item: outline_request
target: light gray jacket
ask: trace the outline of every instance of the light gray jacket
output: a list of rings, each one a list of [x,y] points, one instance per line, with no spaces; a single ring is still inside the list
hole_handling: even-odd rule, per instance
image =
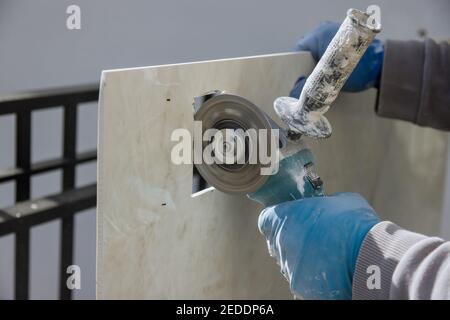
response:
[[[384,221],[374,226],[364,240],[359,253],[353,281],[353,299],[450,299],[450,243],[435,237],[429,237],[405,230],[390,222]],[[413,41],[387,41],[385,45],[385,53],[376,112],[380,116],[404,120],[423,126],[446,130],[450,130],[450,46],[446,43],[438,44],[428,38],[425,42]]]

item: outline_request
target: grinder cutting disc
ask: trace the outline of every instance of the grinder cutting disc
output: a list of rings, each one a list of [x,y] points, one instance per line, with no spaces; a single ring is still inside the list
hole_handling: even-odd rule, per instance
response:
[[[202,121],[202,138],[204,138],[205,131],[209,129],[216,129],[220,131],[225,131],[225,129],[231,129],[236,132],[236,129],[241,129],[245,132],[252,128],[259,132],[259,129],[267,129],[269,139],[265,139],[267,144],[267,150],[270,150],[270,135],[274,126],[270,118],[261,110],[255,105],[249,101],[239,96],[228,94],[219,94],[209,99],[201,105],[194,116],[194,121]],[[223,192],[237,194],[245,194],[256,191],[266,182],[269,176],[261,174],[261,168],[270,166],[260,163],[259,154],[256,162],[249,159],[248,151],[250,144],[258,144],[258,149],[250,148],[253,150],[259,150],[259,141],[251,141],[247,135],[245,149],[245,159],[239,163],[228,164],[215,162],[211,164],[205,163],[204,158],[201,164],[196,164],[197,169],[201,175],[210,185]],[[212,140],[202,141],[202,156],[206,147],[213,142]],[[213,152],[217,152],[216,148]]]

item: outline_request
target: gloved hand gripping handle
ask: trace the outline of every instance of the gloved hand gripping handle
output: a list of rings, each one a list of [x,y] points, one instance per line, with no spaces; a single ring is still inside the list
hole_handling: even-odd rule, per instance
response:
[[[275,110],[279,116],[289,127],[294,132],[317,138],[326,138],[330,136],[332,131],[331,125],[323,115],[329,108],[338,95],[341,89],[377,33],[381,32],[381,25],[367,13],[354,9],[349,9],[345,19],[320,60],[306,81],[299,99],[288,97],[280,97],[273,102]],[[374,26],[371,22],[375,22]]]

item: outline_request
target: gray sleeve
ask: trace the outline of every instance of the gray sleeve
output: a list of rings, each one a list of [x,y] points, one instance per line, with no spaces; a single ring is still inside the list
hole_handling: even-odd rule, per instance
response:
[[[383,221],[373,227],[364,240],[359,253],[353,279],[353,299],[450,299],[450,243],[435,237],[428,237],[402,229],[390,221]]]
[[[438,44],[430,39],[423,41],[400,41],[388,40],[385,44],[385,53],[379,91],[378,102],[376,111],[379,116],[404,120],[420,125],[445,130],[450,130],[450,48],[449,44],[444,42]]]

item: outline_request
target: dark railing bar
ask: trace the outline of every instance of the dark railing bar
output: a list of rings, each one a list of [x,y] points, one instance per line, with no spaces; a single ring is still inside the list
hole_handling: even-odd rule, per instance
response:
[[[8,221],[12,219],[9,215],[0,210],[0,227],[1,225],[2,224],[7,222],[5,221]]]
[[[25,93],[20,93],[0,96],[0,115],[40,109],[55,107],[60,107],[68,104],[69,103],[80,103],[96,101],[98,100],[99,90],[99,84],[90,84],[92,85],[74,86],[66,88],[61,88],[49,90],[45,90],[33,91]]]
[[[61,240],[60,269],[60,300],[70,300],[72,296],[72,290],[67,288],[66,281],[67,275],[66,271],[68,266],[73,264],[73,251],[74,229],[74,219],[73,215],[67,215],[62,218],[62,224],[60,236]],[[64,106],[64,130],[63,155],[65,159],[75,159],[76,155],[76,141],[77,119],[77,104],[69,104]],[[71,162],[63,167],[62,186],[63,192],[75,188],[75,164],[73,160]]]
[[[60,250],[60,273],[59,280],[60,288],[59,292],[60,300],[72,300],[72,291],[67,286],[67,279],[69,275],[67,273],[67,268],[73,264],[74,238],[74,214],[71,215],[67,215],[62,218],[62,222],[60,234],[61,243]]]
[[[20,202],[13,206],[4,209],[0,209],[0,216],[3,221],[0,225],[0,236],[16,232],[17,228],[23,226],[27,228],[72,214],[96,206],[96,184],[86,186],[61,193],[37,199]]]
[[[96,150],[81,152],[76,156],[76,160],[65,159],[65,158],[45,160],[31,165],[29,172],[25,172],[25,171],[19,168],[12,168],[4,170],[0,170],[0,183],[5,182],[12,180],[17,179],[22,175],[27,174],[36,174],[51,171],[57,169],[62,168],[66,165],[77,164],[81,164],[87,162],[96,160]]]
[[[15,236],[15,300],[29,300],[29,278],[30,256],[30,229],[24,226],[20,225],[16,231]]]
[[[8,169],[4,169],[0,170],[0,183],[1,183],[16,179],[21,175],[22,175],[24,171],[22,169],[16,168],[10,168]]]
[[[20,168],[25,172],[30,170],[31,162],[30,160],[31,156],[31,114],[28,112],[22,112],[17,114],[16,133],[16,168]],[[16,186],[16,203],[30,198],[30,176],[25,175],[17,179]]]
[[[15,241],[15,299],[28,299],[29,291],[29,275],[30,245],[29,236],[30,230],[20,225],[16,228]],[[16,167],[23,168],[24,171],[29,171],[31,163],[31,112],[22,111],[16,114]],[[16,181],[16,202],[27,200],[30,198],[30,175],[21,175]]]
[[[76,149],[76,140],[77,118],[77,104],[69,104],[64,107],[64,119],[63,148],[63,158],[71,160],[64,166],[63,175],[62,188],[64,192],[75,187],[75,171]]]

